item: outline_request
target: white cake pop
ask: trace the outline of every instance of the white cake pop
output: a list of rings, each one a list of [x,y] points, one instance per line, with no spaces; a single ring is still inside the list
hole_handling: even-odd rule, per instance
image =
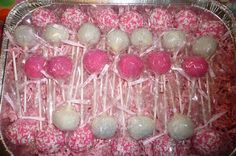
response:
[[[177,140],[182,140],[187,139],[193,136],[194,132],[194,125],[191,119],[188,117],[184,115],[180,114],[176,114],[172,120],[168,123],[167,128],[169,135],[173,138]]]
[[[53,122],[54,125],[61,130],[65,131],[74,130],[76,129],[80,122],[80,114],[73,108],[74,107],[70,105],[66,105],[59,108],[59,109],[54,111],[53,114],[52,118]]]
[[[187,40],[186,38],[186,34],[184,32],[176,30],[172,30],[165,32],[163,35],[162,42],[162,46],[166,49],[171,51],[175,51],[181,49],[179,48],[183,47]]]
[[[56,44],[57,44],[63,40],[67,40],[69,38],[69,34],[67,29],[63,26],[58,24],[51,24],[47,25],[43,34],[43,35],[46,41],[47,40],[49,42]]]
[[[92,131],[95,137],[96,136],[98,138],[103,139],[107,139],[113,137],[117,129],[117,123],[115,119],[113,117],[105,115],[101,115],[103,116],[100,116],[94,119],[92,123]]]
[[[117,54],[128,48],[128,47],[130,43],[128,35],[124,31],[118,30],[115,30],[111,31],[111,32],[107,34],[107,42],[108,46],[112,49],[113,53]]]
[[[22,26],[18,26],[15,30],[14,35],[16,41],[21,47],[26,48],[26,47],[28,48],[32,47],[37,44],[37,40],[35,34],[36,34],[35,30],[31,26],[25,25],[20,25]]]
[[[192,47],[193,53],[204,57],[207,58],[211,57],[215,52],[217,48],[217,41],[213,38],[215,37],[209,36],[204,36],[198,39],[194,42]]]
[[[98,27],[91,23],[84,23],[80,28],[77,34],[78,40],[82,43],[88,45],[93,45],[99,42],[99,41],[101,34],[101,33]]]
[[[133,116],[135,117],[131,117],[128,121],[128,130],[131,137],[137,140],[152,135],[153,132],[155,128],[155,124],[153,120],[151,118],[144,116]]]
[[[131,35],[130,39],[132,44],[138,48],[141,48],[143,50],[151,46],[153,42],[153,38],[152,34],[148,29],[144,28],[139,28],[135,30],[134,30]]]

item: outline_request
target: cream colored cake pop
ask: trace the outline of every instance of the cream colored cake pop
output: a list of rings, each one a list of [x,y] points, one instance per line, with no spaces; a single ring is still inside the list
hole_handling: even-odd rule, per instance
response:
[[[186,35],[184,32],[176,30],[172,30],[165,32],[163,35],[161,42],[162,42],[162,46],[166,49],[171,51],[175,51],[181,49],[179,48],[183,47],[187,40]]]

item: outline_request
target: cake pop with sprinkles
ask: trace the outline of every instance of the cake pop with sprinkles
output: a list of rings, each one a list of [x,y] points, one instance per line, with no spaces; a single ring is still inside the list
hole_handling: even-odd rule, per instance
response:
[[[157,139],[153,142],[153,149],[155,154],[160,155],[164,153],[168,155],[169,154],[174,154],[174,156],[177,152],[176,149],[176,145],[175,141],[166,134]]]
[[[93,134],[89,125],[85,125],[85,126],[79,128],[74,131],[70,134],[68,136],[66,139],[67,144],[70,149],[75,152],[80,152],[89,150],[93,145],[94,139]]]
[[[44,8],[39,8],[41,9],[37,9],[33,12],[31,18],[32,16],[32,24],[39,27],[44,27],[49,24],[57,23],[58,20],[54,12],[53,12],[48,9]]]
[[[198,24],[199,24],[197,15],[196,14],[196,13],[191,10],[180,10],[175,16],[175,20],[176,26],[177,28],[185,31],[194,31],[198,29]]]
[[[143,19],[142,15],[135,11],[129,11],[125,12],[125,13],[121,15],[119,22],[120,29],[126,32],[131,33],[134,29],[138,28],[143,27],[144,23],[144,19]]]
[[[35,145],[38,150],[38,151],[49,154],[51,153],[55,153],[59,151],[64,145],[65,143],[64,136],[63,132],[53,126],[45,125],[42,130],[37,131],[35,137]]]
[[[204,23],[203,21],[199,27],[198,31],[196,33],[197,36],[211,35],[219,39],[220,38],[226,33],[226,29],[224,25],[221,22],[217,21],[205,21]]]
[[[89,20],[88,16],[78,8],[74,7],[70,8],[67,8],[63,14],[62,15],[61,19],[61,23],[68,28],[75,30],[79,29],[79,28],[81,25]]]

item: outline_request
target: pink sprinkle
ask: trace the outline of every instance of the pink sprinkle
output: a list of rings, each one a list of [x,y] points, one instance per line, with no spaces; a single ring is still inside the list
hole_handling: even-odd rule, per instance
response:
[[[163,137],[157,139],[153,144],[153,149],[155,154],[158,155],[162,155],[164,153],[167,155],[176,155],[176,146],[175,141],[168,136],[169,135],[166,135],[162,136]]]
[[[177,25],[177,28],[184,30],[191,31],[195,31],[198,27],[198,20],[197,16],[193,11],[189,10],[182,10],[178,12],[175,16],[175,21]]]

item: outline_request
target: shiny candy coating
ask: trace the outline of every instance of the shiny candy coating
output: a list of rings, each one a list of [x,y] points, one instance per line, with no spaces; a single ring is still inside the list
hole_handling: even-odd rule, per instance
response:
[[[144,28],[137,28],[139,29],[135,29],[132,33],[130,37],[130,40],[133,46],[134,45],[136,47],[142,49],[140,50],[144,50],[149,47],[153,44],[153,38],[152,34],[148,29]]]

